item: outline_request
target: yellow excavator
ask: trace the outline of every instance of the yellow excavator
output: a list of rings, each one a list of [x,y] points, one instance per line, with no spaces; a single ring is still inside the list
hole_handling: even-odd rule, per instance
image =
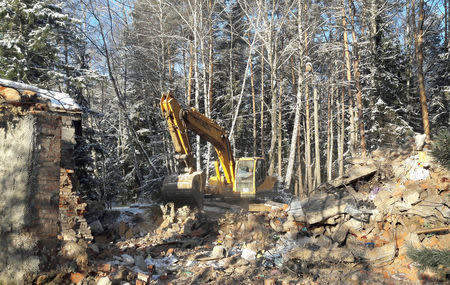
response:
[[[204,194],[221,197],[235,197],[249,199],[272,197],[276,194],[277,177],[266,175],[265,159],[258,157],[247,157],[241,158],[235,163],[230,143],[225,130],[215,122],[198,111],[194,108],[183,108],[177,100],[169,93],[164,93],[161,98],[160,105],[162,113],[167,122],[170,135],[180,167],[180,173],[166,176],[163,182],[162,191],[163,197],[168,201],[172,201],[181,204],[195,204],[202,207]],[[213,145],[217,154],[223,173],[220,172],[219,162],[215,161],[216,176],[210,178],[207,185],[205,171],[197,170],[188,135],[188,129]]]

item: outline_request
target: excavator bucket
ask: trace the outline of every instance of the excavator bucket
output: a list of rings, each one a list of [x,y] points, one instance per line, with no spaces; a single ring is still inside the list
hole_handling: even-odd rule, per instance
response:
[[[162,194],[164,198],[167,202],[173,202],[177,205],[193,205],[199,207],[201,210],[203,203],[203,197],[206,179],[204,172],[198,171],[191,174],[187,173],[176,175],[170,175],[165,178],[163,182],[162,190]]]

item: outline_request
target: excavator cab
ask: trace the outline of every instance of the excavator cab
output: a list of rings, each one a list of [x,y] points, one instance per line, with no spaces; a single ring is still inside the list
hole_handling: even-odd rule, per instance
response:
[[[245,158],[240,158],[237,163],[236,170],[236,177],[235,182],[234,191],[239,193],[242,198],[256,198],[268,196],[273,196],[276,191],[276,187],[273,186],[276,184],[276,177],[266,175],[266,171],[265,160],[259,157],[247,157]]]

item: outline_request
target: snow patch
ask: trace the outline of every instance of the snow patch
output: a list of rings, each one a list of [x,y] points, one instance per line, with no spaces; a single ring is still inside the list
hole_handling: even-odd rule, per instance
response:
[[[30,90],[36,92],[38,96],[44,99],[49,101],[50,106],[56,109],[76,111],[80,111],[80,106],[66,93],[47,90],[23,83],[16,82],[0,78],[0,85],[10,87],[21,91],[26,90]]]

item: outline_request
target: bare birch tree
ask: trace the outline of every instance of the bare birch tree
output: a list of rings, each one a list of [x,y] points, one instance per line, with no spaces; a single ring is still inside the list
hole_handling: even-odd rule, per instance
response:
[[[424,0],[419,0],[419,17],[417,22],[417,26],[414,33],[415,43],[415,49],[417,65],[417,73],[420,101],[422,116],[423,127],[426,138],[427,143],[430,143],[431,139],[430,134],[430,129],[428,113],[427,100],[425,90],[425,83],[423,69],[423,39],[424,31],[423,27],[424,23]],[[415,0],[412,0],[412,20],[415,26]]]

